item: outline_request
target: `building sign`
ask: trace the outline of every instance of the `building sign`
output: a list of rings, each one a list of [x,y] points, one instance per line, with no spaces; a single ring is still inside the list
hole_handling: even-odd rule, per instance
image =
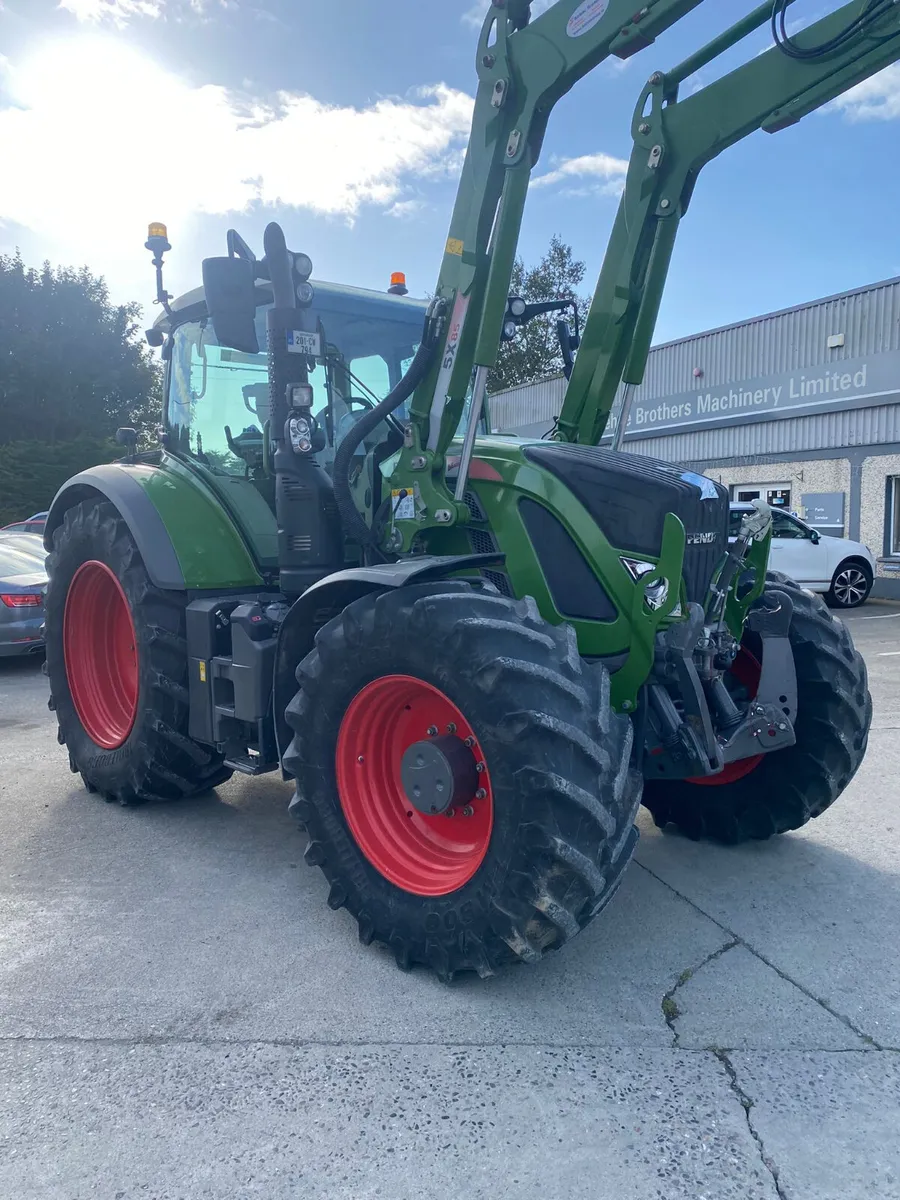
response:
[[[806,493],[801,496],[801,504],[805,512],[805,520],[810,526],[824,528],[843,528],[845,519],[844,513],[845,507],[845,493],[841,492],[833,493]]]
[[[699,386],[695,391],[654,399],[635,396],[625,436],[646,436],[669,431],[683,431],[689,428],[802,416],[865,404],[886,403],[900,398],[900,351],[891,351],[784,374],[761,377],[712,387]],[[617,400],[605,434],[614,432],[621,401]]]

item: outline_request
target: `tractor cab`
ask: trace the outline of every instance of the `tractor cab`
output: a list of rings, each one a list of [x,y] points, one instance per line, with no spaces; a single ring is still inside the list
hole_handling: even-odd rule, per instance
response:
[[[170,302],[148,333],[148,341],[162,348],[165,362],[164,443],[168,452],[205,477],[215,492],[231,506],[263,569],[277,566],[276,488],[271,446],[274,437],[266,347],[266,315],[273,305],[271,284],[264,279],[255,281],[254,335],[259,349],[237,349],[219,343],[202,287]],[[322,340],[323,356],[308,359],[308,383],[312,391],[312,414],[320,435],[319,463],[331,475],[336,450],[350,429],[394,388],[408,369],[421,338],[427,302],[401,294],[394,276],[388,293],[322,282],[310,282],[315,298],[309,315]],[[383,500],[379,464],[401,447],[407,404],[386,416],[356,449],[350,475],[357,507],[370,523]],[[487,433],[486,408],[481,427]]]
[[[256,283],[255,329],[260,349],[254,352],[220,345],[208,312],[203,288],[198,288],[173,301],[148,333],[151,342],[162,346],[165,363],[164,439],[167,451],[201,474],[218,494],[226,496],[244,518],[241,523],[250,534],[262,566],[275,566],[275,481],[270,452],[272,430],[265,333],[266,313],[272,306],[271,286],[262,280]],[[398,295],[316,282],[313,318],[322,335],[326,354],[307,373],[313,396],[312,412],[324,437],[318,461],[330,472],[338,445],[352,425],[387,394],[407,370],[421,335],[426,302]],[[363,511],[377,507],[375,464],[401,444],[403,411],[383,420],[359,449],[354,471]]]

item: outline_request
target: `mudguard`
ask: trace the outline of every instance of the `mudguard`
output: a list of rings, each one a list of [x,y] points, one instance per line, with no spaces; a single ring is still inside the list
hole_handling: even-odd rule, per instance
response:
[[[207,488],[184,469],[172,469],[165,461],[160,465],[114,463],[91,468],[71,478],[61,488],[52,502],[44,533],[44,548],[51,551],[54,531],[62,522],[67,508],[99,495],[110,501],[128,525],[153,584],[165,590],[255,588],[265,583],[249,550],[225,508]]]
[[[351,568],[328,575],[312,586],[295,601],[280,628],[274,670],[273,693],[276,734],[279,756],[282,761],[291,735],[283,714],[296,691],[296,667],[313,648],[318,629],[352,602],[369,593],[440,579],[457,571],[503,563],[504,554],[477,554],[459,556],[417,556],[396,562]]]

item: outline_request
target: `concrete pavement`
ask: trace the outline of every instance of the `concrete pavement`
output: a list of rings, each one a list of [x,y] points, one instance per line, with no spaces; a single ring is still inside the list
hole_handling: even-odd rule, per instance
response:
[[[385,952],[360,946],[350,917],[327,909],[322,877],[302,863],[303,842],[285,813],[287,789],[275,779],[237,779],[195,802],[127,811],[102,804],[70,776],[37,663],[0,664],[0,1197],[42,1200],[231,1197],[572,1197],[839,1200],[900,1198],[900,784],[900,609],[872,603],[846,618],[869,664],[876,716],[867,760],[845,796],[808,829],[773,842],[728,850],[658,833],[642,813],[642,842],[618,897],[586,933],[543,965],[444,988],[423,971],[402,975]]]

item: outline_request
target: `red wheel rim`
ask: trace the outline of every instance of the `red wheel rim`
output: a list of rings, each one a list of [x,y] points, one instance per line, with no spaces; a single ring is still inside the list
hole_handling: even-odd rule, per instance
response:
[[[124,743],[132,729],[137,711],[138,693],[138,668],[135,633],[128,602],[119,580],[108,566],[92,559],[82,564],[75,573],[66,598],[64,618],[64,658],[69,687],[79,719],[90,738],[103,749],[115,749]]]
[[[757,694],[761,672],[761,664],[751,652],[742,646],[728,673],[746,690],[748,700],[752,700]],[[721,786],[735,782],[751,773],[766,756],[760,754],[726,764],[721,772],[712,776],[689,778],[687,782],[705,786]]]
[[[374,680],[357,693],[344,715],[337,740],[336,767],[340,802],[347,824],[366,859],[388,880],[404,890],[420,896],[441,896],[457,890],[475,875],[486,855],[494,819],[490,778],[486,765],[476,778],[483,797],[472,796],[468,804],[470,816],[454,805],[454,815],[429,815],[412,807],[401,780],[401,763],[407,748],[436,734],[453,734],[464,741],[473,739],[470,751],[477,764],[484,759],[472,728],[459,708],[439,689],[415,677],[394,674]]]

